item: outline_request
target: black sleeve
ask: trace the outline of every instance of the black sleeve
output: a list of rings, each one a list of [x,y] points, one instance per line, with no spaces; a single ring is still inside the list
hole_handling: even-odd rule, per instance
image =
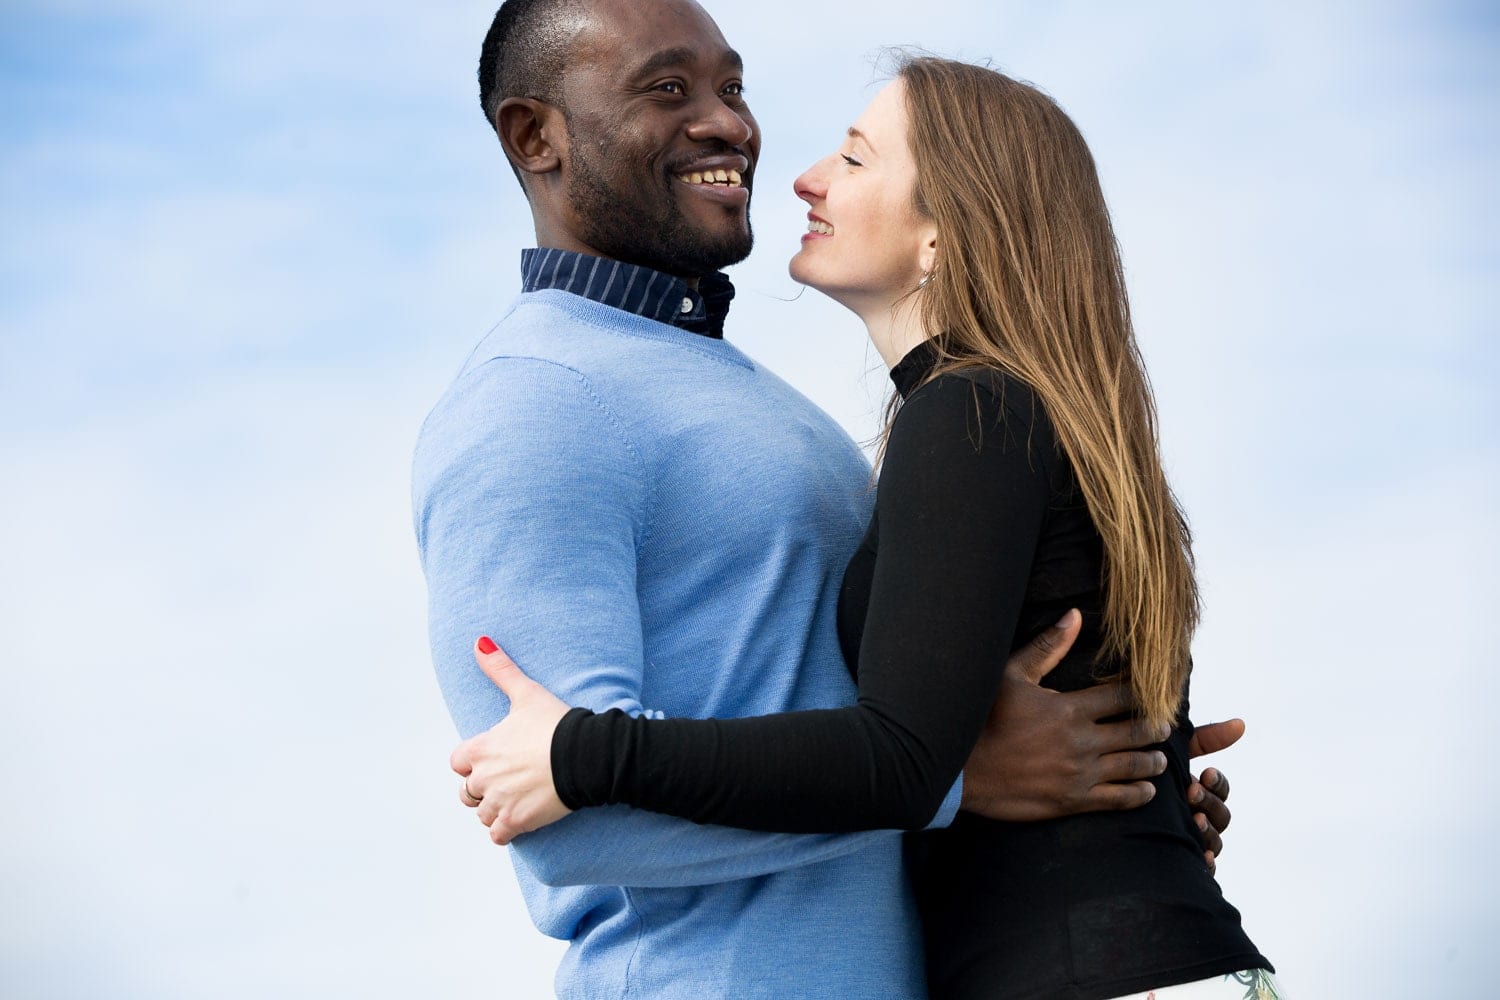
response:
[[[1049,498],[1048,468],[1054,461],[1051,433],[1032,434],[1044,421],[1025,388],[1010,382],[1005,401],[963,377],[947,376],[919,388],[899,412],[892,430],[876,498],[878,550],[858,666],[858,702],[852,707],[727,720],[637,719],[620,712],[571,711],[554,734],[551,757],[558,794],[570,808],[619,803],[708,823],[782,832],[826,832],[927,826],[960,772],[987,718],[1012,641]]]

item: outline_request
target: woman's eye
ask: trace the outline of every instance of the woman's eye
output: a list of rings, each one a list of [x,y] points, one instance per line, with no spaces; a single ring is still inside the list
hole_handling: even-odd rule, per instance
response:
[[[845,154],[839,154],[846,164],[852,167],[856,167],[863,166],[863,164],[852,156]]]

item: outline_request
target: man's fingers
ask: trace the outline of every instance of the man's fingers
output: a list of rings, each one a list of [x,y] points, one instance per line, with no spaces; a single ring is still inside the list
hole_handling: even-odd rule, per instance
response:
[[[1246,728],[1244,721],[1236,718],[1224,722],[1214,723],[1197,727],[1189,744],[1189,757],[1195,757],[1215,753],[1234,745],[1244,734]]]
[[[1230,791],[1229,779],[1221,770],[1214,768],[1206,768],[1200,777],[1199,780],[1206,790],[1220,799],[1227,801]]]
[[[1103,811],[1132,809],[1144,805],[1152,799],[1156,792],[1155,786],[1149,781],[1137,781],[1129,783],[1100,784],[1091,789],[1084,801],[1081,811]]]
[[[1188,801],[1195,814],[1203,817],[1206,822],[1221,834],[1229,826],[1232,815],[1222,796],[1201,781],[1196,781],[1189,785],[1187,792]],[[1222,845],[1209,847],[1217,853],[1222,850]],[[1224,790],[1227,792],[1227,781]]]
[[[1093,720],[1103,719],[1133,711],[1134,699],[1127,683],[1117,680],[1100,683],[1078,691],[1064,693],[1061,697],[1070,699],[1082,717]],[[1143,740],[1124,743],[1116,749],[1122,749],[1144,745],[1157,740]],[[1127,722],[1119,724],[1128,727],[1132,724]]]
[[[525,687],[532,683],[510,657],[487,636],[482,636],[476,642],[474,650],[475,659],[486,676],[509,698],[513,699],[524,691]]]
[[[1155,777],[1165,771],[1167,762],[1164,754],[1159,751],[1126,751],[1107,754],[1099,759],[1099,779],[1103,782],[1131,782]]]
[[[1129,719],[1110,723],[1099,723],[1093,726],[1089,736],[1100,755],[1124,751],[1141,750],[1165,739],[1164,728],[1153,727],[1138,720]]]
[[[1152,723],[1144,719],[1138,718],[1132,720],[1133,730],[1133,735],[1138,739],[1155,743],[1162,743],[1169,739],[1172,730],[1170,725],[1166,723]]]
[[[1194,820],[1198,827],[1205,852],[1215,858],[1222,853],[1223,843],[1218,831],[1206,819],[1202,813],[1195,815]]]
[[[1007,661],[1006,669],[1019,674],[1020,678],[1034,685],[1039,683],[1063,658],[1072,646],[1078,635],[1081,624],[1081,614],[1075,609],[1070,609],[1052,626],[1046,629],[1023,648],[1013,653]]]

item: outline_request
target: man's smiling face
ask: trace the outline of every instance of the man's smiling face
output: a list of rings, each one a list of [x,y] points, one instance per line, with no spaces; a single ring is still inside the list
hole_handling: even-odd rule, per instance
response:
[[[564,167],[571,232],[595,253],[686,277],[700,276],[745,259],[753,245],[747,204],[760,142],[759,129],[744,100],[741,62],[707,14],[690,0],[595,0],[586,26],[575,41],[562,84],[569,146]]]

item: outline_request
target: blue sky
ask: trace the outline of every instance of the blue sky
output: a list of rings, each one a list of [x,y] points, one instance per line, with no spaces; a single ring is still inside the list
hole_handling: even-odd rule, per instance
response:
[[[544,995],[556,951],[529,926],[505,860],[457,805],[444,761],[454,739],[426,661],[422,588],[407,517],[406,468],[417,425],[461,360],[515,292],[517,251],[531,239],[524,203],[477,108],[472,68],[493,8],[482,4],[135,2],[7,4],[0,14],[0,445],[8,535],[0,584],[0,788],[13,806],[0,863],[0,993],[30,997],[471,996],[476,966],[508,978],[507,995]],[[910,43],[995,64],[1052,92],[1090,137],[1117,221],[1141,340],[1159,392],[1165,453],[1195,528],[1208,612],[1196,649],[1195,716],[1245,715],[1252,733],[1222,764],[1235,780],[1236,817],[1220,880],[1297,996],[1483,995],[1499,916],[1482,871],[1497,810],[1482,790],[1497,692],[1486,629],[1497,587],[1497,314],[1500,22],[1490,4],[1272,4],[1227,10],[1189,3],[864,5],[768,1],[709,7],[747,61],[749,96],[767,135],[755,199],[756,255],[740,268],[730,336],[866,439],[874,432],[885,380],[855,321],[784,275],[803,220],[790,180],[829,147],[871,94],[872,56],[881,44]]]

